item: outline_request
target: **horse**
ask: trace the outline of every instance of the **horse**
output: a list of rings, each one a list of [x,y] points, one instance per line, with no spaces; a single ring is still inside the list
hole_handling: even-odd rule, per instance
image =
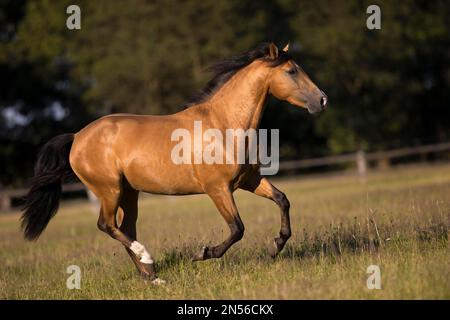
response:
[[[269,95],[298,107],[303,107],[313,114],[322,112],[327,106],[327,96],[313,82],[288,52],[289,44],[280,50],[274,43],[263,43],[254,49],[222,61],[213,66],[214,76],[200,92],[179,112],[168,115],[111,114],[95,120],[76,133],[64,134],[54,137],[43,146],[38,155],[30,188],[25,199],[21,224],[26,240],[37,240],[57,211],[63,182],[74,174],[99,199],[100,209],[97,227],[124,246],[140,274],[155,284],[165,283],[157,275],[152,257],[145,247],[137,241],[136,226],[138,215],[138,192],[168,195],[206,194],[210,197],[229,227],[230,234],[223,242],[213,247],[204,246],[192,259],[196,261],[222,257],[226,251],[244,236],[244,227],[233,197],[233,192],[239,188],[274,201],[279,207],[281,214],[281,227],[278,235],[269,249],[269,253],[273,258],[282,250],[291,235],[291,229],[289,212],[290,204],[286,195],[275,187],[260,173],[260,164],[227,163],[223,164],[190,163],[176,164],[171,160],[171,151],[174,145],[170,134],[179,127],[193,132],[194,121],[202,121],[203,128],[214,128],[224,132],[228,129],[258,129],[266,102]]]

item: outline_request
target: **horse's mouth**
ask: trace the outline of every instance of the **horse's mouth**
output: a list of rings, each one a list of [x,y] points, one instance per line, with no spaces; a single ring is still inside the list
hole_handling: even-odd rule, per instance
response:
[[[323,106],[312,108],[310,104],[306,104],[306,106],[305,106],[310,114],[317,116],[318,115],[324,111],[326,110],[326,106]]]

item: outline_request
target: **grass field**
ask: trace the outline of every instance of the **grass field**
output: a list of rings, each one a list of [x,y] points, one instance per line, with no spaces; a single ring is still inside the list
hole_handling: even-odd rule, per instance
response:
[[[129,257],[119,243],[96,229],[97,215],[93,213],[89,204],[81,201],[66,202],[37,243],[26,243],[19,232],[19,212],[0,215],[0,298],[5,299],[311,299],[450,299],[450,253],[448,243],[450,212],[450,165],[406,167],[382,172],[373,172],[364,181],[355,176],[342,174],[324,177],[297,177],[285,180],[274,180],[274,184],[286,193],[290,200],[293,236],[280,256],[274,260],[267,255],[268,244],[279,231],[279,211],[274,203],[243,191],[236,192],[236,201],[247,231],[242,241],[232,247],[222,259],[193,263],[190,259],[191,253],[200,249],[202,245],[220,243],[228,233],[228,228],[207,196],[171,197],[153,196],[141,198],[138,226],[138,238],[156,259],[160,277],[168,282],[162,286],[154,286],[138,277]],[[77,264],[82,271],[81,290],[66,289],[66,267]],[[366,272],[368,265],[379,265],[381,272],[381,290],[369,290],[365,284],[368,276]]]

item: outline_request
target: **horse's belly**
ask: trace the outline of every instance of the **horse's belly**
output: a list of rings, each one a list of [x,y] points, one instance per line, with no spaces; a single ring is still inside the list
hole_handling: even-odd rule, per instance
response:
[[[177,195],[182,195],[203,193],[201,186],[197,181],[193,175],[191,166],[187,165],[175,165],[170,163],[159,162],[155,163],[148,163],[144,165],[138,164],[132,164],[123,171],[128,182],[134,189],[150,193],[158,194]]]

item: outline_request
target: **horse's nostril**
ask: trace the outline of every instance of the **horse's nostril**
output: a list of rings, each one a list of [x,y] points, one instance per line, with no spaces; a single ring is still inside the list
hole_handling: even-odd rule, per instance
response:
[[[327,99],[324,95],[322,98],[321,96],[320,103],[322,107],[325,107],[327,103]]]

